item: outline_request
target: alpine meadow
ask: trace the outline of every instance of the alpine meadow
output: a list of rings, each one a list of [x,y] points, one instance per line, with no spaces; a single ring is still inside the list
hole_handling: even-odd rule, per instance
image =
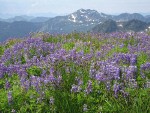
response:
[[[121,1],[117,0],[112,1],[110,0],[87,0],[89,1],[79,0],[74,1],[68,0],[60,0],[56,1],[52,0],[28,0],[24,1],[0,0],[0,113],[150,113],[150,13],[149,0],[138,1],[132,0]]]

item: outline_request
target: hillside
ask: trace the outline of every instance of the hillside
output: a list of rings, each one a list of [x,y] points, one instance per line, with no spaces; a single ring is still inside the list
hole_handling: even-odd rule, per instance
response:
[[[21,39],[12,39],[0,44],[0,113],[6,113],[15,112],[22,113],[26,112],[35,113],[39,112],[40,113],[46,112],[51,113],[84,113],[82,112],[91,113],[109,112],[120,113],[134,113],[135,111],[139,113],[149,113],[150,111],[150,60],[150,35],[143,33],[123,33],[101,33],[97,34],[83,33],[75,33],[59,35],[45,34],[36,34],[32,37]],[[114,21],[109,20],[109,22],[116,26]]]
[[[109,20],[105,21],[105,22],[100,24],[96,26],[92,29],[92,32],[98,33],[102,32],[100,33],[109,33],[118,31],[117,23],[115,21],[111,20]]]
[[[130,32],[128,31],[133,32],[141,32],[147,30],[145,29],[149,29],[150,24],[139,20],[134,20],[136,19],[125,22],[116,22],[112,20],[108,20],[103,23],[96,25],[91,31],[95,33],[104,33],[119,32]]]

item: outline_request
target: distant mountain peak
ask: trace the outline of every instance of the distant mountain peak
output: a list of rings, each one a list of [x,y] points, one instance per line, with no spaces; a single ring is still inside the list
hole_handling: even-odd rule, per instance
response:
[[[71,13],[73,14],[68,15],[68,20],[75,23],[78,23],[91,22],[97,21],[101,18],[100,13],[95,10],[87,9],[81,9],[77,10],[78,11]]]
[[[98,13],[98,11],[89,9],[80,9],[75,12],[79,13]]]
[[[70,14],[63,16],[57,16],[52,18],[44,17],[30,17],[22,15],[23,16],[17,16],[13,18],[7,19],[0,19],[0,37],[5,38],[11,37],[26,36],[28,33],[33,32],[39,31],[48,32],[54,34],[58,33],[59,34],[66,33],[70,33],[74,31],[80,32],[84,32],[91,31],[91,28],[93,32],[106,32],[127,31],[133,31],[138,32],[150,29],[150,15],[148,16],[142,16],[141,14],[137,13],[129,14],[131,13],[123,13],[119,15],[110,15],[103,13],[99,13],[98,11],[89,9],[80,9]]]
[[[84,13],[86,13],[86,10],[84,9],[80,9],[78,10],[77,11],[77,12]]]

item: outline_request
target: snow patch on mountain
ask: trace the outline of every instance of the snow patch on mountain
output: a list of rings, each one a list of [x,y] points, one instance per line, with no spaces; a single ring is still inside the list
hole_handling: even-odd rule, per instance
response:
[[[71,15],[68,19],[69,21],[76,22],[76,16],[72,14]]]
[[[121,24],[117,25],[120,27],[123,27],[123,25]]]

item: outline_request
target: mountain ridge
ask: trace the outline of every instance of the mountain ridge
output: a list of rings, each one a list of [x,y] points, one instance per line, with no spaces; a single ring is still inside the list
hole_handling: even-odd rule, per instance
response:
[[[91,31],[92,32],[97,33],[102,32],[106,33],[117,32],[121,31],[124,32],[129,32],[127,31],[134,32],[142,32],[143,30],[150,29],[150,24],[147,24],[147,23],[140,20],[135,19],[127,21],[128,22],[117,22],[113,20],[109,19],[111,20],[106,20],[104,23],[96,25]]]
[[[10,37],[22,37],[26,36],[31,32],[35,32],[39,31],[44,32],[48,32],[52,34],[59,34],[70,33],[74,31],[81,32],[93,31],[94,28],[98,25],[100,26],[96,29],[100,28],[99,27],[104,30],[101,31],[106,32],[125,31],[133,31],[137,32],[140,31],[144,31],[145,29],[149,29],[150,15],[144,16],[138,13],[132,13],[134,14],[127,13],[123,13],[119,15],[110,15],[103,13],[99,13],[98,11],[89,9],[80,9],[70,14],[63,16],[57,16],[52,18],[42,17],[34,17],[22,16],[24,17],[19,16],[8,21],[7,22],[2,19],[0,19],[0,40],[4,40]],[[139,27],[142,26],[142,29],[137,29],[134,27]],[[126,28],[124,24],[129,21],[131,23],[126,24]],[[143,27],[141,24],[143,21]],[[134,25],[129,25],[127,24],[132,24]],[[135,21],[135,20],[139,20],[140,21]],[[133,22],[130,20],[134,20]]]

